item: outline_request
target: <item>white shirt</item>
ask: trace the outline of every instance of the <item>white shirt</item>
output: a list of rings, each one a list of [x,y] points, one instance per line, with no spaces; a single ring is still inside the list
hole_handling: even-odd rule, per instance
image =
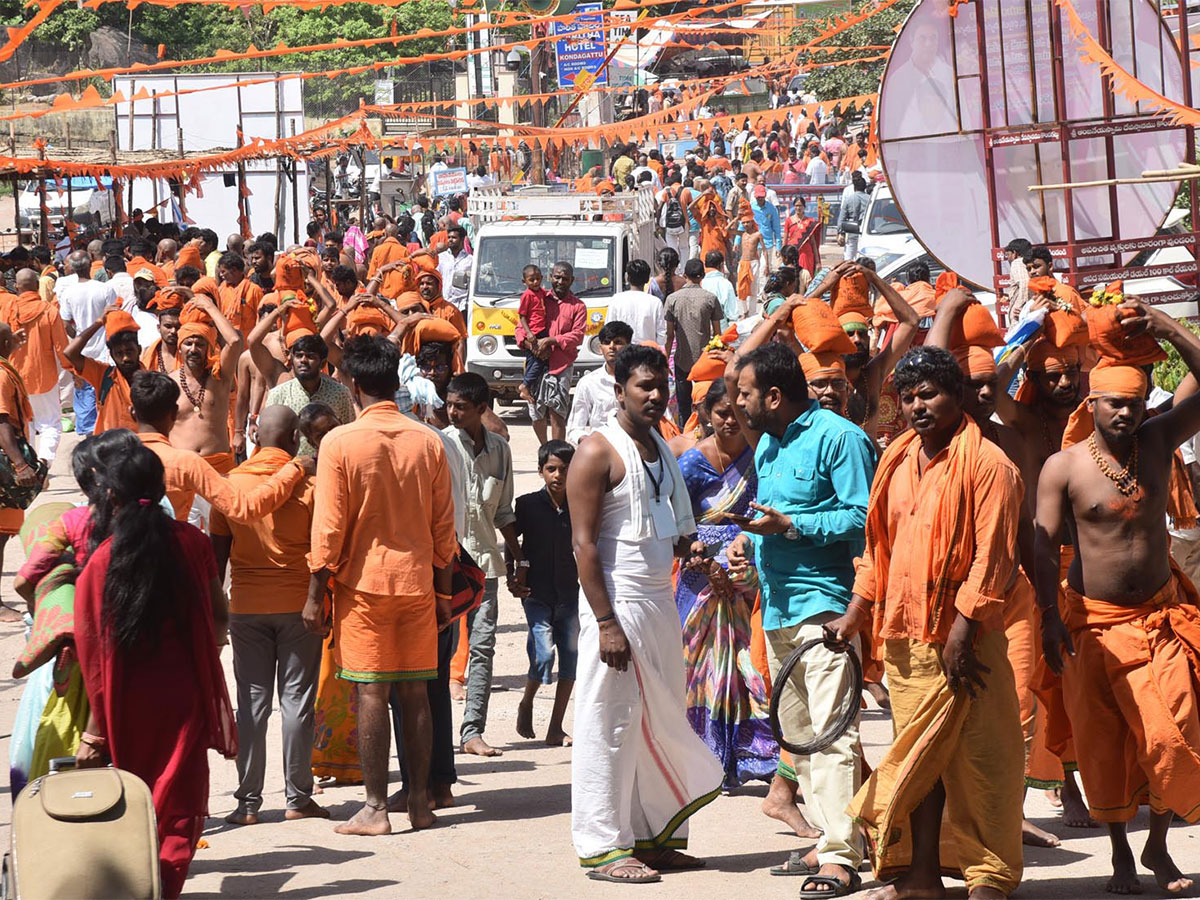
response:
[[[116,297],[121,301],[122,305],[136,301],[136,296],[133,277],[126,272],[121,272],[111,275],[107,283],[115,293]]]
[[[828,167],[824,161],[818,156],[811,158],[806,168],[806,173],[809,179],[809,184],[825,184],[827,179]]]
[[[576,445],[585,437],[606,424],[612,413],[617,407],[614,376],[609,374],[606,367],[602,366],[583,375],[575,387],[570,413],[566,425],[566,440]]]
[[[666,333],[666,324],[663,303],[657,298],[645,291],[637,290],[627,290],[615,294],[608,305],[605,321],[619,321],[629,325],[633,331],[633,342],[651,340],[665,347]]]
[[[122,301],[121,308],[129,313],[139,327],[137,334],[139,345],[143,350],[151,346],[160,336],[158,326],[158,317],[152,312],[140,309],[135,300]]]
[[[639,182],[640,176],[644,173],[648,172],[651,176],[650,182],[653,190],[658,191],[662,190],[662,184],[655,170],[647,166],[637,166],[632,170],[631,175],[634,180],[636,186]]]
[[[448,249],[441,252],[438,257],[439,265],[439,272],[442,278],[444,298],[461,312],[465,312],[467,304],[468,288],[456,288],[453,283],[453,276],[456,272],[471,271],[472,257],[464,247],[456,258]]]
[[[61,314],[64,323],[73,323],[78,334],[100,319],[106,309],[116,304],[116,295],[111,285],[88,279],[57,291]],[[106,364],[111,364],[111,358],[108,352],[104,330],[100,329],[93,334],[82,351],[84,356]]]

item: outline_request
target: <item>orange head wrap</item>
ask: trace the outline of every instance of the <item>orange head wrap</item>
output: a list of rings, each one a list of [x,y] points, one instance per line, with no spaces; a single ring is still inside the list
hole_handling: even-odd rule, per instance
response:
[[[949,271],[943,271],[937,278],[934,286],[935,300],[939,300],[943,295],[960,286],[959,278],[956,273]]]
[[[615,186],[611,180],[606,179],[598,184],[595,189],[595,194],[602,196],[608,194],[615,194]]]
[[[799,360],[806,380],[811,380],[817,378],[839,376],[845,378],[846,374],[845,363],[840,354],[829,352],[807,352],[800,355]]]
[[[846,312],[838,316],[839,321],[843,328],[847,333],[869,329],[869,317],[859,312]]]
[[[1092,400],[1102,397],[1145,398],[1148,385],[1147,376],[1142,369],[1131,366],[1115,364],[1103,357],[1100,362],[1090,373],[1090,393],[1070,416],[1065,428],[1061,445],[1063,449],[1086,440],[1094,430],[1094,420],[1090,404]]]
[[[955,348],[953,353],[965,375],[969,378],[980,377],[989,377],[997,374],[997,368],[991,352],[983,347],[972,345],[966,345]]]
[[[219,297],[219,288],[215,279],[205,276],[199,279],[192,285],[191,290],[193,294],[202,294],[216,301]]]
[[[178,331],[178,341],[181,346],[190,337],[202,337],[207,343],[207,365],[214,376],[219,376],[219,350],[217,342],[218,333],[208,314],[193,301],[189,301],[184,307],[180,315],[180,327]]]
[[[428,306],[416,291],[411,290],[403,292],[397,296],[394,302],[397,310],[404,310],[418,305],[424,307],[428,312]]]
[[[353,337],[365,334],[377,335],[390,333],[393,327],[393,322],[383,311],[372,305],[361,305],[356,307],[346,316],[347,330]]]
[[[1040,340],[1030,350],[1027,356],[1027,368],[1032,371],[1043,371],[1050,372],[1061,371],[1070,367],[1080,365],[1081,359],[1079,346],[1073,345],[1061,348],[1054,347],[1052,343],[1047,340]]]
[[[141,328],[129,313],[119,308],[112,308],[105,311],[103,315],[106,342],[112,340],[114,336],[122,332],[136,332]]]
[[[290,290],[300,292],[304,286],[304,274],[299,260],[289,254],[282,254],[277,262],[275,269],[275,290],[280,291]]]
[[[157,309],[159,313],[171,310],[181,309],[184,304],[184,295],[173,286],[169,285],[158,291],[154,297],[147,303],[147,307]]]
[[[285,314],[283,330],[285,348],[290,349],[294,343],[303,337],[317,335],[318,331],[310,309],[307,304],[288,308]],[[294,293],[289,292],[281,298],[285,301],[295,296]]]
[[[205,269],[205,265],[197,247],[189,242],[182,247],[179,251],[176,258],[176,268],[190,266],[198,269],[203,272]]]

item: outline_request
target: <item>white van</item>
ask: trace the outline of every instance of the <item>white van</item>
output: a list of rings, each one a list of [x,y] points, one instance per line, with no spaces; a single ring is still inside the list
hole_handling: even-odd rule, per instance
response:
[[[572,264],[576,275],[572,290],[588,307],[586,336],[573,370],[576,378],[603,363],[596,336],[603,325],[609,299],[623,288],[623,275],[626,262],[639,257],[651,262],[654,249],[654,196],[647,186],[636,192],[599,197],[593,194],[558,193],[534,189],[509,193],[499,186],[475,187],[468,199],[468,213],[474,226],[474,258],[470,275],[468,307],[467,370],[485,377],[498,399],[507,402],[517,398],[524,366],[524,353],[516,346],[517,307],[523,290],[522,271],[527,264],[539,265],[548,289],[552,267],[561,260]]]
[[[70,216],[76,224],[82,227],[109,225],[116,220],[116,206],[112,191],[112,179],[106,175],[101,178],[103,189],[99,188],[95,179],[90,176],[78,176],[70,178],[70,191],[68,195],[66,178],[57,183],[49,178],[46,182],[46,204],[49,224],[61,226],[68,217],[68,207],[72,207]],[[37,179],[25,183],[18,198],[19,212],[18,226],[24,229],[38,229],[41,219],[41,196]]]

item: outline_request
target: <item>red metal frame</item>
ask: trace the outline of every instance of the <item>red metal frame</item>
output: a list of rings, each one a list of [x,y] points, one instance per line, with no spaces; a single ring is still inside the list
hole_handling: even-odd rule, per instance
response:
[[[1066,121],[1064,53],[1075,53],[1073,42],[1065,36],[1062,12],[1052,1],[1050,42],[1055,122],[1013,127],[992,124],[992,103],[989,95],[988,50],[997,36],[988,32],[985,17],[987,0],[974,2],[979,69],[977,77],[979,81],[995,288],[998,298],[1009,281],[1003,273],[1004,253],[1000,239],[993,149],[1000,146],[1058,144],[1061,157],[1060,182],[1072,183],[1071,145],[1074,140],[1104,138],[1107,178],[1115,178],[1113,135],[1180,129],[1154,116],[1117,116],[1109,77],[1104,76],[1104,119],[1086,122]],[[1108,186],[1111,235],[1108,239],[1077,239],[1071,188],[1050,195],[1062,195],[1066,241],[1047,245],[1055,258],[1066,261],[1065,274],[1079,290],[1119,278],[1188,274],[1200,275],[1199,187],[1195,179],[1188,181],[1192,231],[1185,233],[1142,237],[1122,235],[1116,185]],[[1174,46],[1180,66],[1183,103],[1192,107],[1191,49],[1189,45],[1187,3],[1181,0],[1178,7],[1180,45],[1159,43],[1164,69],[1173,58],[1167,55]],[[1193,261],[1150,267],[1130,267],[1123,265],[1121,254],[1173,246],[1190,247]],[[1109,0],[1095,0],[1099,26],[1095,38],[1109,53],[1113,52]],[[1197,300],[1196,290],[1180,290],[1146,298],[1155,304]],[[1185,126],[1185,162],[1196,163],[1196,136],[1194,127]],[[1032,64],[1034,47],[1030,45],[1031,96],[1038,97],[1037,67]],[[1026,22],[1032,34],[1033,0],[1025,0]],[[1000,52],[1001,77],[995,81],[1006,89],[1003,48]],[[1108,255],[1105,263],[1081,263],[1082,258]],[[999,18],[1003,21],[1003,9],[998,7]],[[1038,154],[1039,171],[1045,174]]]

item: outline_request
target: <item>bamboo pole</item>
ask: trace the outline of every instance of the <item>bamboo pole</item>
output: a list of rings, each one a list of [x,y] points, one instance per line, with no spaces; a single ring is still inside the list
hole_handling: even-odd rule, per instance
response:
[[[1092,181],[1037,185],[1031,185],[1026,188],[1028,192],[1064,191],[1118,185],[1147,184],[1165,183],[1186,180],[1192,180],[1200,178],[1200,167],[1194,171],[1188,170],[1181,170],[1163,174],[1156,177],[1138,177],[1105,179]]]

